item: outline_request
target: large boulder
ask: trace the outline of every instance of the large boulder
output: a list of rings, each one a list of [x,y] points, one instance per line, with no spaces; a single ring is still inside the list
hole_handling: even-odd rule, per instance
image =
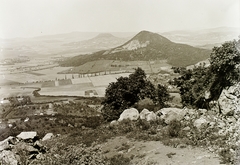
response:
[[[6,150],[2,150],[4,151],[0,152],[0,164],[7,165],[18,165],[18,163],[17,159],[15,155],[12,151]]]
[[[33,147],[33,146],[28,143],[22,142],[20,142],[14,146],[14,150],[17,152],[21,151],[25,151],[26,153],[30,155],[33,154],[38,154],[39,153],[38,149]]]
[[[201,118],[195,120],[193,124],[195,127],[199,129],[205,125],[206,125],[210,122],[203,117],[199,117]]]
[[[25,140],[32,139],[33,139],[37,136],[37,132],[21,132],[18,136],[17,134],[17,138]]]
[[[9,136],[11,137],[9,137],[6,139],[0,142],[0,151],[2,151],[10,148],[10,144],[9,141],[15,137]]]
[[[157,119],[157,115],[153,112],[148,111],[150,110],[144,109],[143,109],[140,114],[140,119],[150,121],[155,121]]]
[[[218,100],[218,103],[220,110],[221,111],[223,115],[228,115],[239,114],[240,112],[240,82],[232,86],[227,89],[224,89],[221,94]]]
[[[125,119],[136,120],[139,118],[139,114],[138,110],[134,108],[132,108],[124,110],[120,116],[121,117],[117,120],[120,121],[121,121]]]
[[[54,136],[53,133],[47,133],[42,139],[42,141],[45,141],[50,139]]]
[[[172,121],[174,120],[181,121],[183,119],[187,112],[185,109],[173,108],[164,108],[156,112],[157,115],[164,120],[166,124],[168,124]]]
[[[110,127],[114,127],[118,125],[118,121],[114,120],[110,122]]]

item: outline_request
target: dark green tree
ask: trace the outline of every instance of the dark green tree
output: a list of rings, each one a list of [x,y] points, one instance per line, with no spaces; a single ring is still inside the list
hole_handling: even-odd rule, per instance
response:
[[[166,106],[166,102],[170,99],[170,95],[168,91],[166,86],[164,85],[158,84],[157,87],[157,95],[158,103],[161,108]]]
[[[192,69],[186,69],[173,67],[175,73],[179,73],[181,76],[173,80],[173,84],[179,87],[180,92],[183,106],[194,106],[198,108],[208,108],[208,102],[212,100],[217,100],[219,97],[223,89],[230,86],[236,82],[240,80],[239,65],[240,67],[240,40],[236,41],[227,42],[218,47],[214,47],[210,56],[210,62],[211,66],[207,67],[203,64],[199,66]],[[210,91],[211,97],[207,99],[204,97],[206,91]]]
[[[160,100],[165,100],[163,99],[159,99],[158,96],[160,97],[165,96],[165,94],[161,95],[157,95],[156,89],[152,83],[148,80],[147,81],[147,77],[145,73],[141,68],[137,68],[134,73],[130,74],[129,77],[122,77],[118,78],[116,82],[110,83],[106,90],[105,94],[105,98],[103,102],[104,107],[102,111],[105,117],[105,119],[112,120],[118,118],[120,114],[121,114],[123,110],[132,106],[139,101],[144,99],[147,98],[151,99],[154,103],[156,103]],[[166,93],[167,90],[163,92]]]
[[[237,70],[237,66],[238,68],[240,64],[240,40],[236,41],[236,40],[228,42],[227,42],[223,44],[219,47],[214,47],[211,54],[210,59],[210,64],[211,64],[210,68],[210,72],[214,78],[213,82],[210,85],[210,91],[213,97],[213,99],[218,99],[222,91],[222,89],[227,87],[233,85],[234,82],[239,81],[240,76],[239,73],[239,67]]]
[[[175,85],[179,88],[182,102],[183,106],[195,106],[201,108],[205,108],[204,102],[203,105],[200,100],[202,100],[204,97],[205,82],[207,71],[208,69],[204,67],[206,66],[201,65],[197,67],[195,67],[192,69],[181,69],[181,73],[180,71],[181,76],[175,79],[174,80],[174,85]]]

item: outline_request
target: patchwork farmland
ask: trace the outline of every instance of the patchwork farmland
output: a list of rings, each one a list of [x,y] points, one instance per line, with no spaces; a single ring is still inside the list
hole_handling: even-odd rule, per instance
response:
[[[84,77],[71,79],[61,80],[56,81],[44,82],[42,85],[41,91],[39,91],[39,94],[45,96],[84,96],[89,97],[93,96],[98,97],[102,97],[104,96],[106,87],[112,82],[116,82],[116,79],[121,76],[125,77],[129,75],[129,73],[120,73],[122,74],[102,75],[91,77]]]
[[[65,70],[69,70],[73,67],[56,67],[48,68],[40,70],[26,71],[27,72],[18,73],[18,71],[10,73],[4,68],[1,68],[0,83],[1,81],[0,88],[0,96],[2,101],[5,98],[17,96],[22,95],[32,95],[32,93],[36,88],[40,88],[39,94],[45,96],[83,96],[90,97],[94,96],[99,97],[103,97],[105,93],[106,88],[110,82],[115,82],[117,77],[124,76],[128,76],[129,73],[109,74],[110,75],[98,74],[79,74],[75,73],[71,74],[58,74]]]
[[[141,67],[147,74],[171,72],[171,67],[166,60],[146,61],[128,61],[106,60],[99,60],[95,61],[89,62],[81,66],[75,67],[62,67],[58,66],[50,67],[43,67],[43,69],[36,70],[32,70],[19,73],[18,71],[9,73],[4,66],[0,69],[1,73],[0,77],[1,81],[0,87],[9,86],[11,88],[6,90],[0,89],[1,99],[11,96],[17,96],[22,93],[23,87],[33,87],[28,90],[27,95],[31,95],[34,88],[42,88],[38,93],[43,96],[60,96],[60,97],[64,96],[68,97],[73,96],[98,97],[104,97],[106,88],[111,82],[115,82],[118,77],[123,76],[123,77],[127,76],[134,71],[134,68]]]

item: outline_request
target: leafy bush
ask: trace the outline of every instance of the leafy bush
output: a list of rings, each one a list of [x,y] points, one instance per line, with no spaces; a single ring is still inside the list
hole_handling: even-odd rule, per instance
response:
[[[240,80],[239,71],[239,67],[238,69],[240,62],[240,40],[236,41],[236,40],[228,42],[227,42],[223,44],[219,47],[214,47],[211,54],[210,58],[210,62],[211,66],[210,67],[210,72],[213,74],[214,78],[213,82],[210,87],[211,94],[212,94],[214,98],[218,98],[221,92],[222,91],[217,90],[215,86],[220,87],[220,89],[230,86],[235,82]]]
[[[140,68],[137,68],[134,73],[129,75],[129,77],[121,77],[117,79],[117,82],[110,83],[110,84],[107,88],[105,94],[105,98],[103,102],[101,103],[105,106],[102,110],[105,119],[111,121],[109,120],[117,119],[124,109],[128,108],[132,106],[139,101],[148,98],[150,99],[155,103],[159,102],[162,106],[167,99],[169,95],[165,86],[163,86],[159,85],[157,91],[156,89],[152,83],[148,80],[147,80],[145,72]]]
[[[90,128],[94,128],[94,129],[101,125],[101,124],[103,121],[102,117],[100,116],[90,116],[92,117],[87,117],[84,123],[83,122],[83,126],[90,127]]]
[[[130,158],[125,157],[121,154],[117,154],[119,155],[114,155],[114,156],[108,159],[107,160],[111,163],[108,165],[130,165]]]
[[[51,146],[51,151],[46,154],[43,155],[45,156],[41,159],[36,159],[30,163],[34,165],[37,164],[45,164],[56,165],[63,164],[67,165],[78,164],[89,164],[96,165],[94,164],[104,165],[108,165],[109,163],[105,159],[102,154],[101,147],[97,145],[89,147],[87,147],[82,144],[66,146],[64,144],[60,143],[57,142],[54,146]]]
[[[204,108],[209,109],[209,102],[212,100],[217,100],[219,97],[223,89],[227,87],[232,85],[235,81],[240,81],[239,71],[240,59],[240,40],[234,41],[227,42],[218,47],[214,47],[209,60],[211,65],[207,68],[204,63],[192,69],[189,69],[173,67],[175,73],[180,73],[180,77],[174,79],[173,84],[179,87],[183,106],[193,106],[199,108]],[[205,93],[210,91],[210,98],[205,98]]]
[[[179,137],[179,133],[181,129],[181,122],[176,120],[173,120],[169,123],[168,128],[168,133],[170,137]]]

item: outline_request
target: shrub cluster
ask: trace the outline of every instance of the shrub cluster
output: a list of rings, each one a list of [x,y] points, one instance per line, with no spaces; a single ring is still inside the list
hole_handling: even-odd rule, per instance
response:
[[[232,85],[236,82],[240,80],[239,72],[240,60],[240,40],[227,42],[218,47],[214,47],[210,56],[210,65],[208,68],[204,63],[196,67],[196,66],[192,69],[179,68],[175,67],[173,68],[175,73],[180,73],[180,77],[174,79],[173,84],[179,87],[182,100],[183,106],[194,106],[198,108],[205,108],[209,109],[209,102],[213,100],[217,100],[219,97],[223,89]],[[210,97],[205,97],[206,92],[210,92]]]
[[[118,118],[123,111],[123,110],[132,106],[136,103],[143,99],[148,98],[152,100],[157,106],[157,104],[162,107],[166,106],[165,105],[165,102],[169,100],[170,96],[165,85],[158,84],[156,88],[147,78],[145,72],[141,68],[137,68],[134,73],[130,74],[129,77],[121,77],[117,79],[117,82],[110,83],[110,84],[107,88],[105,94],[105,98],[103,102],[101,103],[105,106],[102,110],[103,115],[106,120],[110,121]]]

